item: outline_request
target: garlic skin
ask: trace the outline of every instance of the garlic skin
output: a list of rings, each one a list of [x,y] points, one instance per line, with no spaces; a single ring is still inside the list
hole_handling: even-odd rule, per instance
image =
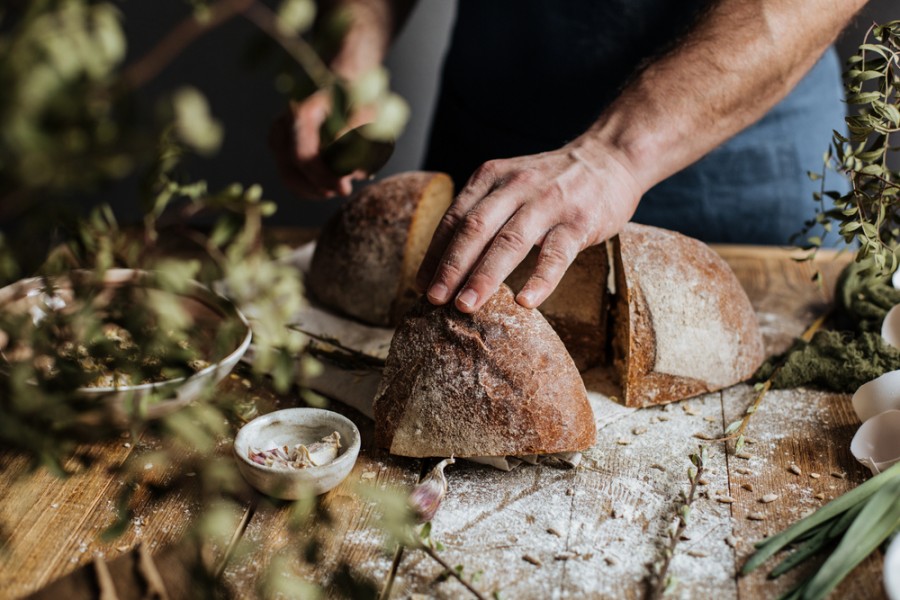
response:
[[[445,466],[456,463],[453,457],[440,461],[412,491],[407,502],[413,513],[417,523],[425,523],[433,519],[448,489],[448,484],[444,472]]]
[[[304,458],[308,460],[311,466],[320,466],[332,462],[338,456],[338,451],[341,447],[341,439],[339,433],[336,431],[331,434],[312,444],[304,448],[305,452]]]

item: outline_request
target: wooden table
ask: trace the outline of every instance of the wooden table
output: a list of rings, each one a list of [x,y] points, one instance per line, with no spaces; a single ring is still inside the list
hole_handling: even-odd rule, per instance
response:
[[[501,598],[632,598],[645,596],[648,564],[658,559],[664,530],[672,521],[679,491],[687,488],[688,456],[705,437],[717,437],[753,400],[752,388],[743,385],[678,404],[632,412],[604,425],[577,470],[524,465],[509,473],[462,462],[448,469],[450,491],[433,523],[433,537],[445,546],[442,554],[451,565],[460,565],[487,597],[498,591]],[[867,473],[849,454],[849,442],[859,424],[847,396],[807,390],[770,392],[749,426],[748,459],[735,458],[718,442],[710,445],[708,472],[684,539],[680,543],[671,569],[678,581],[673,598],[770,598],[787,589],[804,574],[803,569],[772,582],[762,569],[747,578],[735,575],[751,550],[752,542],[775,532],[865,480]],[[22,597],[75,570],[85,581],[97,576],[88,565],[99,552],[112,566],[139,542],[161,558],[166,576],[177,579],[177,563],[160,550],[180,539],[196,509],[186,497],[171,497],[160,503],[139,492],[135,497],[137,518],[122,537],[107,543],[97,533],[112,522],[121,482],[106,469],[153,446],[153,439],[124,440],[90,450],[99,463],[64,481],[43,471],[29,472],[26,458],[9,452],[0,453],[0,567],[0,598]],[[420,552],[385,550],[376,507],[356,495],[356,484],[410,488],[424,468],[422,461],[392,457],[372,446],[372,424],[351,409],[338,408],[360,424],[364,447],[351,477],[324,500],[336,517],[333,534],[324,544],[317,567],[305,570],[311,580],[326,584],[341,561],[384,586],[395,558],[398,565],[391,598],[458,598],[466,593],[457,581],[439,578],[443,569]],[[768,353],[780,351],[827,307],[835,277],[849,256],[836,259],[825,251],[815,264],[793,262],[785,250],[742,247],[719,247],[748,292],[760,320]],[[233,518],[233,540],[254,540],[266,550],[247,556],[233,555],[220,571],[228,587],[239,597],[255,596],[255,581],[268,560],[289,544],[287,508],[250,503]],[[883,598],[880,555],[862,564],[837,591],[836,598]],[[275,397],[273,407],[300,404],[295,396]],[[824,274],[824,287],[811,281],[816,268]],[[766,505],[759,499],[770,492],[780,496]],[[762,513],[764,520],[748,520],[749,513]],[[299,561],[288,562],[284,569],[300,569]]]

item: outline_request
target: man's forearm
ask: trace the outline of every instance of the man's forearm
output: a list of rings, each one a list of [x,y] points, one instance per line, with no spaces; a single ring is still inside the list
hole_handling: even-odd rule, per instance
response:
[[[636,178],[644,191],[694,162],[726,140],[760,118],[791,90],[827,48],[865,0],[720,0],[714,4],[676,48],[644,69],[586,133],[572,144],[588,156],[613,150]]]
[[[331,61],[331,68],[341,77],[352,80],[382,63],[394,38],[402,27],[415,4],[415,0],[335,0],[324,3],[324,9],[330,13],[340,10],[349,21],[349,26],[338,51]]]

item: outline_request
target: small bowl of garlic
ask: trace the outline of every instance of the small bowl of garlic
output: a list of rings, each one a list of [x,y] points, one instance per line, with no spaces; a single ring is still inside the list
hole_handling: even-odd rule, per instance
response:
[[[294,408],[275,411],[252,420],[239,430],[234,441],[234,452],[240,472],[251,485],[264,494],[286,500],[295,500],[311,494],[318,495],[326,493],[341,483],[352,470],[360,451],[360,434],[354,423],[338,413],[318,408]]]

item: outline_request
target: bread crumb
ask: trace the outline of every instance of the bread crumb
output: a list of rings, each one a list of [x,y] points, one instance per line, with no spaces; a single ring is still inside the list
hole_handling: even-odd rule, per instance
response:
[[[761,497],[759,501],[762,503],[769,503],[773,502],[779,498],[778,494],[770,493]]]
[[[682,407],[683,411],[687,414],[692,416],[696,416],[699,414],[693,406],[694,405],[688,404],[690,403],[685,403]]]
[[[364,472],[363,472],[360,478],[363,480],[370,480],[375,478],[377,474],[373,471],[366,471]]]
[[[789,467],[788,470],[792,473],[796,475],[801,475],[802,473],[801,469],[795,464],[792,463]]]

